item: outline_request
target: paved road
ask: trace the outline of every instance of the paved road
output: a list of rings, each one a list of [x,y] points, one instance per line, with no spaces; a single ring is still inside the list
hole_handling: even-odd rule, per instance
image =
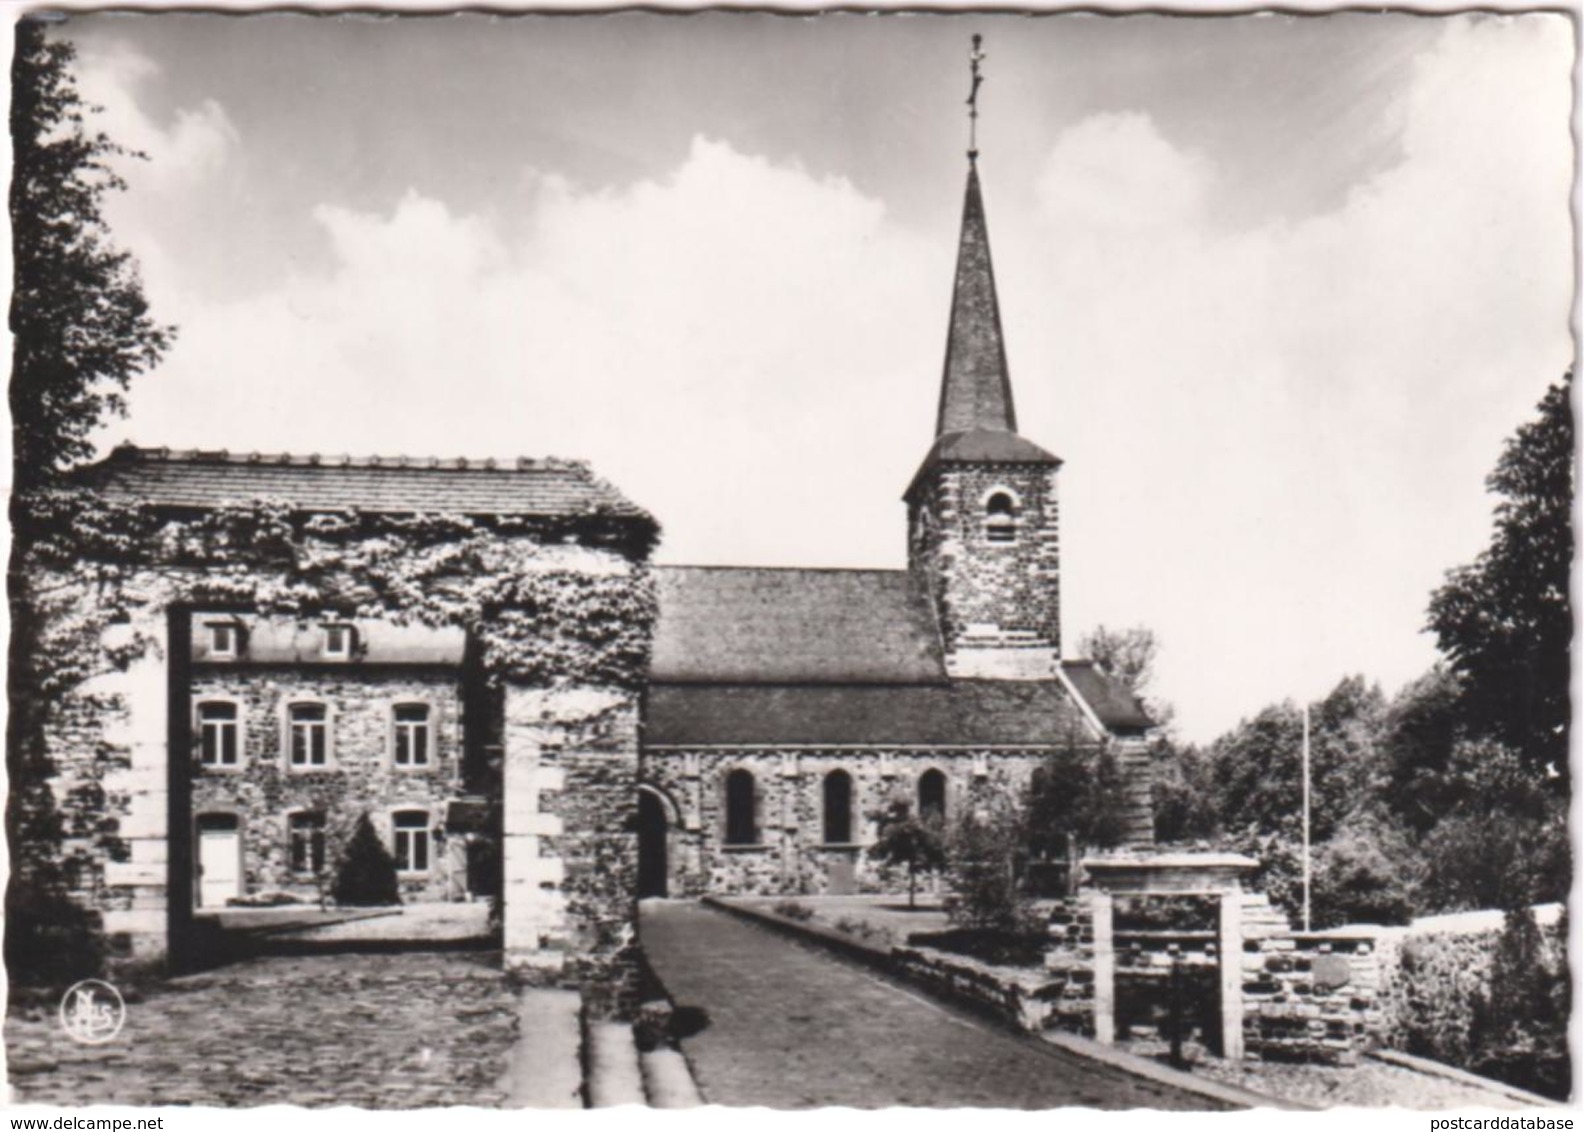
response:
[[[709,1024],[682,1044],[706,1099],[712,1103],[796,1108],[836,1105],[869,1108],[903,1105],[923,1107],[967,1106],[1036,1109],[1056,1107],[1198,1109],[1214,1107],[1211,1102],[1080,1059],[944,1005],[820,949],[694,903],[644,901],[641,918],[641,939],[653,968],[679,1007],[700,1007],[708,1013]]]

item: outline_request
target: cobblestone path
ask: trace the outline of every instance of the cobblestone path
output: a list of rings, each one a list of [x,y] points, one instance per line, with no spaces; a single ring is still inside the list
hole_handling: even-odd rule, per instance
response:
[[[280,1103],[396,1108],[462,1104],[495,1106],[505,1099],[495,1086],[515,1034],[516,995],[499,970],[498,953],[343,955],[257,959],[164,984],[140,1001],[128,1002],[125,1026],[114,1040],[99,1048],[78,1044],[62,1033],[54,1007],[13,1007],[4,1026],[13,1101],[77,1107],[90,1103],[244,1106]]]
[[[640,937],[651,964],[678,1007],[700,1007],[708,1013],[708,1026],[682,1043],[706,1100],[720,1104],[796,1108],[835,1105],[871,1108],[888,1106],[1038,1108],[1054,1107],[1201,1109],[1216,1107],[1213,1102],[1124,1074],[1012,1034],[816,948],[694,903],[644,902]]]

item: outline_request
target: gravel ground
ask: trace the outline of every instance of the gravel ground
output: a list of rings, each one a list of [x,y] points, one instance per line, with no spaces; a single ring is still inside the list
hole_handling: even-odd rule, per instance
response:
[[[13,1101],[76,1107],[90,1104],[247,1106],[280,1103],[314,1106],[345,1105],[384,1109],[466,1104],[498,1107],[505,1098],[496,1086],[517,1031],[517,994],[500,970],[498,952],[260,958],[171,981],[128,1003],[126,1022],[118,1037],[103,1046],[78,1045],[61,1031],[54,1007],[12,1007],[4,1029]]]
[[[402,907],[399,912],[279,933],[279,938],[306,941],[358,941],[393,940],[434,942],[477,938],[488,935],[489,904],[442,903],[438,904],[415,904]]]

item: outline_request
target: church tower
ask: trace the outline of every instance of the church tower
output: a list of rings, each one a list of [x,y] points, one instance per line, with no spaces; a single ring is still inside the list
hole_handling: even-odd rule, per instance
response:
[[[935,440],[905,495],[909,519],[909,569],[933,601],[943,639],[948,672],[954,678],[1051,679],[1060,659],[1057,475],[1060,459],[1018,435],[975,152],[971,151]]]

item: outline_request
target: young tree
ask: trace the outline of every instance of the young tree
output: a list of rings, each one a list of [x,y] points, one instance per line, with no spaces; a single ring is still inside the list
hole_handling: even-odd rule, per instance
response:
[[[381,906],[401,903],[395,862],[377,835],[367,814],[362,814],[348,843],[338,869],[333,893],[339,906]]]
[[[61,860],[63,825],[51,784],[57,770],[43,737],[53,666],[37,595],[32,593],[26,564],[32,545],[49,528],[34,522],[33,490],[51,483],[62,468],[91,454],[88,436],[105,415],[125,410],[120,394],[132,376],[157,363],[175,333],[151,320],[131,257],[112,246],[100,207],[106,193],[124,187],[108,162],[127,151],[86,126],[88,113],[69,71],[75,52],[69,43],[47,36],[45,23],[24,16],[16,25],[10,118],[13,163],[9,200],[13,256],[13,288],[9,319],[14,348],[9,400],[13,425],[12,555],[7,578],[12,631],[8,649],[7,822],[12,876],[6,890],[6,963],[13,978],[50,980],[92,973],[102,954],[95,917],[71,900],[72,882]],[[70,529],[49,531],[57,541],[73,537]]]
[[[1574,423],[1571,404],[1572,371],[1543,395],[1537,419],[1523,425],[1508,442],[1486,486],[1499,496],[1490,546],[1472,563],[1452,571],[1430,600],[1429,625],[1460,684],[1459,703],[1463,720],[1471,736],[1492,738],[1510,746],[1535,773],[1549,775],[1558,794],[1568,793],[1568,757],[1570,646],[1573,631],[1569,587],[1573,547],[1571,516],[1573,495]]]
[[[947,851],[950,892],[944,905],[952,922],[960,927],[1016,936],[1030,930],[1029,902],[1023,891],[1023,877],[1029,860],[1028,810],[1021,798],[1006,790],[989,789],[976,798],[976,805],[958,818],[949,830]]]
[[[941,822],[928,816],[915,816],[906,802],[896,801],[878,819],[878,840],[867,850],[870,856],[883,863],[906,868],[908,879],[908,905],[911,910],[916,907],[917,877],[922,872],[932,872],[944,867],[947,861],[944,834]]]

